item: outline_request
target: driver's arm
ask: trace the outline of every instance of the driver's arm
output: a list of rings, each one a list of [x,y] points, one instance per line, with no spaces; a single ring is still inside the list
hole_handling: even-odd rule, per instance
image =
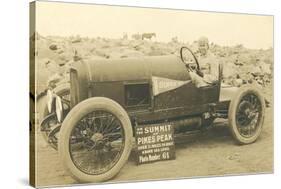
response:
[[[211,63],[213,64],[210,64],[210,74],[213,78],[213,80],[218,80],[219,72],[219,65],[218,60],[216,60]]]
[[[218,74],[219,76],[218,70],[219,66],[218,68],[218,64],[215,60],[214,62],[211,63],[213,64],[209,64],[209,68],[208,72],[204,74],[204,80],[208,83],[214,83],[218,81]]]

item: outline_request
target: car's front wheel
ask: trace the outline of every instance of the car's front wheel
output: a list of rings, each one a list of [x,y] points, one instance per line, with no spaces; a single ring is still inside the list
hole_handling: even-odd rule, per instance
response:
[[[94,97],[81,102],[72,109],[63,122],[59,135],[58,147],[62,162],[67,170],[78,180],[84,182],[100,182],[108,180],[115,176],[125,164],[131,151],[133,136],[131,122],[125,110],[117,103],[111,99],[100,97]]]
[[[259,136],[262,130],[264,120],[265,112],[265,101],[260,91],[256,87],[252,86],[246,86],[240,88],[235,97],[231,100],[228,113],[229,124],[233,136],[236,141],[241,144],[248,144],[254,142]]]

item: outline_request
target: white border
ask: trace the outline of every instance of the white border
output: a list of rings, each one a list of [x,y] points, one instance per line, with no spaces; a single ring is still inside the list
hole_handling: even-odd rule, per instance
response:
[[[1,151],[1,171],[2,175],[0,184],[1,188],[30,188],[28,185],[28,126],[28,108],[29,104],[28,99],[28,78],[28,64],[29,60],[28,55],[28,25],[29,21],[28,14],[28,2],[25,0],[10,0],[2,2],[0,14],[1,32],[0,38],[1,58],[1,72],[0,77],[1,85],[1,129],[2,133],[0,139]],[[153,0],[132,1],[118,0],[73,0],[70,2],[78,2],[134,6],[182,9],[212,11],[233,12],[274,15],[275,17],[275,53],[275,65],[275,112],[281,112],[280,107],[281,104],[278,98],[280,95],[280,89],[277,85],[281,78],[280,65],[280,9],[279,1],[271,0],[257,0],[253,1],[237,0],[233,1],[211,0],[191,0],[187,1],[173,0]],[[280,120],[278,114],[275,117],[275,171],[274,175],[259,175],[207,178],[167,181],[145,182],[122,184],[96,185],[90,185],[82,188],[95,188],[99,189],[104,188],[129,189],[134,188],[138,189],[149,188],[209,188],[225,188],[229,189],[236,188],[277,188],[280,183],[280,128]],[[73,189],[82,187],[70,187]]]

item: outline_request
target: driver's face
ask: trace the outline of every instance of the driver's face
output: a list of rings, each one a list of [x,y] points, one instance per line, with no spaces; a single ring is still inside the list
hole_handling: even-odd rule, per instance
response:
[[[201,56],[205,56],[207,53],[207,48],[199,48],[199,53],[200,51]]]

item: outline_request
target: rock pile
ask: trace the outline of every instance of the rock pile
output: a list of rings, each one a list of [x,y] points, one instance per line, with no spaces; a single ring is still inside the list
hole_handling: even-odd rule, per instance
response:
[[[64,74],[74,58],[79,54],[79,58],[86,59],[88,58],[103,59],[135,57],[150,56],[156,56],[174,54],[178,55],[180,47],[187,46],[191,48],[194,52],[198,53],[198,42],[196,41],[190,44],[181,42],[177,37],[173,37],[170,42],[166,43],[148,39],[141,40],[144,34],[133,34],[130,40],[126,32],[120,39],[111,39],[98,37],[96,38],[83,38],[79,36],[66,37],[52,36],[44,37],[36,33],[36,42],[37,46],[36,53],[39,71],[38,69],[40,83],[46,83],[51,75],[56,74]],[[249,49],[239,45],[230,47],[222,46],[210,42],[209,46],[209,50],[224,67],[224,82],[232,85],[239,86],[247,83],[251,83],[255,82],[264,87],[271,83],[273,70],[273,48],[265,50],[261,49]],[[152,33],[145,33],[145,36],[156,38],[156,34]]]

